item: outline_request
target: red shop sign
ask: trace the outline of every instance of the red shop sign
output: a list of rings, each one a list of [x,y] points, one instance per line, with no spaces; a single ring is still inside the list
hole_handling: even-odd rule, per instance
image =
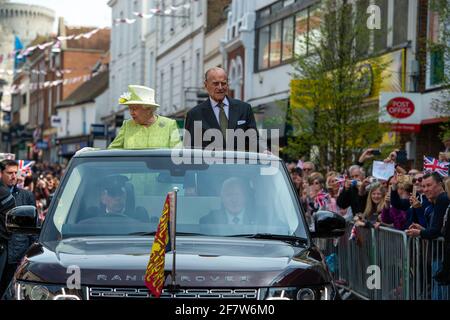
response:
[[[404,119],[409,117],[414,113],[415,109],[414,103],[409,99],[404,97],[398,97],[389,101],[386,108],[387,108],[387,112],[394,118],[400,119]]]

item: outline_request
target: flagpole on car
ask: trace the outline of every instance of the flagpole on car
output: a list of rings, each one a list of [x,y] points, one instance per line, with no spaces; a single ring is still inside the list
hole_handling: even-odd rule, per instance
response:
[[[173,257],[172,266],[172,270],[171,277],[172,279],[171,290],[176,291],[177,291],[176,278],[176,234],[177,234],[176,230],[177,208],[177,201],[179,189],[178,187],[174,187],[173,190],[172,194],[173,198],[171,202],[170,218],[171,228],[171,237],[172,239],[171,243],[172,259]]]

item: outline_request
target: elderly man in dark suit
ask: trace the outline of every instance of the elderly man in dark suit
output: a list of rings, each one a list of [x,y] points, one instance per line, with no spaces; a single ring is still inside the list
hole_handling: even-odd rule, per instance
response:
[[[250,225],[257,224],[257,218],[263,218],[255,216],[256,210],[252,207],[250,199],[251,197],[250,191],[243,180],[239,178],[230,178],[223,183],[221,193],[222,205],[221,209],[212,211],[207,215],[200,219],[200,224],[219,224],[242,225]]]
[[[209,95],[208,99],[191,110],[186,114],[184,143],[187,148],[206,149],[209,145],[208,149],[240,151],[266,151],[259,139],[254,115],[250,105],[241,101],[235,99],[231,99],[228,95],[228,77],[225,71],[220,68],[212,68],[206,72],[204,85]]]

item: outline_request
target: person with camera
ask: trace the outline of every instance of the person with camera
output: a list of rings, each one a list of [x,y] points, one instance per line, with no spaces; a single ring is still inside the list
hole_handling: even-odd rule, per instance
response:
[[[354,165],[349,168],[350,179],[346,179],[344,183],[344,187],[337,199],[337,206],[342,209],[346,209],[351,207],[352,213],[354,214],[363,212],[366,206],[367,197],[367,193],[366,188],[370,183],[368,179],[365,179],[365,173],[363,168],[357,165]]]
[[[51,201],[59,183],[59,180],[50,173],[46,173],[45,175],[42,173],[36,183],[35,193],[36,203],[37,209],[38,207],[39,214],[42,220],[44,219],[50,205]]]
[[[0,295],[7,287],[13,276],[18,264],[25,254],[30,245],[35,241],[35,237],[19,234],[13,234],[7,244],[7,261],[0,284]],[[14,197],[16,206],[30,205],[35,207],[36,203],[35,198],[32,192],[23,189],[17,188],[18,163],[12,160],[4,160],[1,164],[1,178],[3,185],[9,189],[11,195]]]

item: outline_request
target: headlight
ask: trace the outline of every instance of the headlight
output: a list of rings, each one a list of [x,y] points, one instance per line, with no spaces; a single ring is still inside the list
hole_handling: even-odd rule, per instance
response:
[[[65,288],[61,286],[40,284],[33,283],[15,282],[15,298],[18,300],[82,300],[82,294],[81,290],[74,290]]]
[[[267,300],[305,300],[303,301],[312,300],[331,300],[332,296],[333,289],[331,285],[319,287],[297,288],[292,287],[282,288],[268,288],[265,298]]]

